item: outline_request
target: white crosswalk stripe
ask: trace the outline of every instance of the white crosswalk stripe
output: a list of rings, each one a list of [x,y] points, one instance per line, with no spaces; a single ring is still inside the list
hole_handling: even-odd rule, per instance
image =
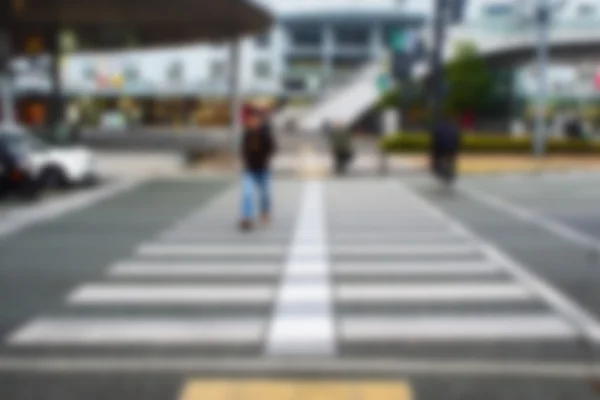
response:
[[[217,246],[162,244],[151,244],[141,246],[138,252],[139,256],[153,257],[163,256],[174,257],[201,256],[221,256],[229,254],[247,256],[275,256],[285,254],[289,249],[285,246],[259,245],[227,245]],[[376,244],[368,245],[340,245],[334,246],[329,250],[335,254],[353,256],[357,255],[366,256],[391,255],[432,255],[436,254],[449,255],[456,255],[473,254],[477,252],[478,248],[470,244],[418,244],[407,245],[400,244],[380,245]],[[305,257],[314,257],[319,255],[319,244],[312,245],[303,244],[301,249],[296,247],[301,250]]]
[[[158,305],[163,304],[230,304],[267,303],[272,300],[274,290],[267,285],[251,285],[247,284],[229,285],[190,285],[180,284],[176,285],[154,284],[120,284],[116,285],[110,284],[99,284],[95,285],[86,285],[75,290],[68,298],[68,304],[88,304],[95,305],[118,304]]]
[[[334,272],[346,276],[356,276],[360,277],[379,276],[432,276],[465,275],[477,276],[478,275],[493,275],[499,271],[500,267],[490,262],[476,261],[466,261],[440,261],[434,262],[412,261],[380,262],[346,262],[336,263],[333,267]]]
[[[350,317],[342,318],[341,325],[342,337],[351,340],[359,340],[376,341],[385,340],[400,341],[405,340],[426,342],[478,341],[513,341],[555,339],[572,339],[577,337],[577,332],[563,319],[554,315],[525,315],[492,317],[487,315],[478,315],[467,317],[458,316],[381,318],[373,317]]]
[[[512,283],[450,283],[406,284],[405,283],[395,284],[386,283],[368,284],[339,284],[335,298],[339,301],[382,302],[390,303],[395,302],[425,302],[429,303],[438,302],[505,302],[534,299],[534,297],[525,287]]]
[[[109,270],[109,275],[117,277],[161,277],[165,278],[174,277],[220,277],[224,276],[229,277],[242,277],[246,276],[265,277],[273,277],[278,275],[282,267],[278,264],[252,263],[248,262],[235,264],[234,263],[222,264],[190,263],[177,263],[175,262],[163,263],[139,261],[134,262],[126,262],[120,263],[114,266]]]
[[[148,320],[132,318],[118,319],[99,318],[97,319],[45,319],[35,320],[11,336],[8,341],[14,345],[90,345],[172,345],[214,344],[225,343],[229,344],[252,343],[261,337],[264,326],[254,319],[216,320],[189,320],[159,319],[155,318]]]
[[[328,237],[337,243],[342,242],[347,242],[358,243],[372,241],[393,241],[402,242],[407,240],[438,241],[448,240],[452,239],[457,240],[464,239],[452,231],[442,229],[438,226],[429,230],[415,229],[408,230],[403,228],[396,227],[387,231],[379,228],[366,230],[365,228],[353,230],[348,230],[336,229],[329,227]],[[159,235],[158,239],[162,242],[172,242],[187,243],[191,242],[199,244],[205,243],[225,243],[248,240],[248,237],[235,232],[230,232],[226,233],[218,232],[212,233],[201,228],[197,228],[188,232],[176,231],[169,232]],[[254,233],[252,237],[258,241],[291,241],[290,235],[283,235],[278,232],[272,232],[267,231]]]

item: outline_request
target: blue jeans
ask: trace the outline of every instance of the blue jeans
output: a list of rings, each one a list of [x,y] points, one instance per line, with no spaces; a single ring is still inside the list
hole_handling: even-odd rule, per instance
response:
[[[256,191],[258,188],[260,203],[261,214],[269,214],[271,210],[271,206],[270,173],[267,171],[244,171],[242,179],[242,215],[244,219],[251,219],[255,218],[255,209]]]

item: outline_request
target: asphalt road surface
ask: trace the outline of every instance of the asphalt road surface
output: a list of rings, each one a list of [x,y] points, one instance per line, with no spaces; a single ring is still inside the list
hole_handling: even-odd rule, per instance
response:
[[[595,399],[592,384],[600,372],[596,367],[597,344],[600,339],[600,264],[596,240],[600,240],[600,174],[468,179],[450,193],[425,177],[323,180],[277,179],[274,184],[276,214],[271,226],[245,235],[236,230],[240,192],[234,180],[160,180],[121,183],[0,217],[0,398],[4,400],[139,399],[261,398],[241,395],[207,395],[209,385],[224,381],[273,380],[299,382],[350,381],[376,385],[401,381],[405,390],[397,399],[441,400],[456,399]],[[280,397],[268,383],[264,398],[342,398],[331,395]]]

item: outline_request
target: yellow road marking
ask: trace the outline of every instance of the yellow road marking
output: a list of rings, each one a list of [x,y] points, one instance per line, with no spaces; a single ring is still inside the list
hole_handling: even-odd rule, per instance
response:
[[[198,380],[189,380],[185,385],[178,400],[414,400],[412,388],[406,381],[324,381],[320,382],[304,381],[234,380],[230,381],[220,380]]]

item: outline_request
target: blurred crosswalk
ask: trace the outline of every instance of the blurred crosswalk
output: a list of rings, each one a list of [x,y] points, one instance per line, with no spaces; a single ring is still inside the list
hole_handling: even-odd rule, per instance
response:
[[[574,324],[569,308],[579,311],[564,296],[526,272],[498,250],[435,210],[404,186],[390,180],[276,182],[277,211],[273,227],[246,235],[235,231],[239,195],[237,187],[135,249],[132,256],[107,267],[106,275],[93,282],[83,282],[66,295],[60,310],[28,320],[6,337],[6,345],[15,351],[42,351],[54,354],[75,350],[80,354],[146,355],[176,353],[201,357],[232,356],[255,357],[301,356],[376,357],[519,358],[536,359],[577,357],[581,324]],[[596,329],[595,321],[588,320],[583,328]]]

